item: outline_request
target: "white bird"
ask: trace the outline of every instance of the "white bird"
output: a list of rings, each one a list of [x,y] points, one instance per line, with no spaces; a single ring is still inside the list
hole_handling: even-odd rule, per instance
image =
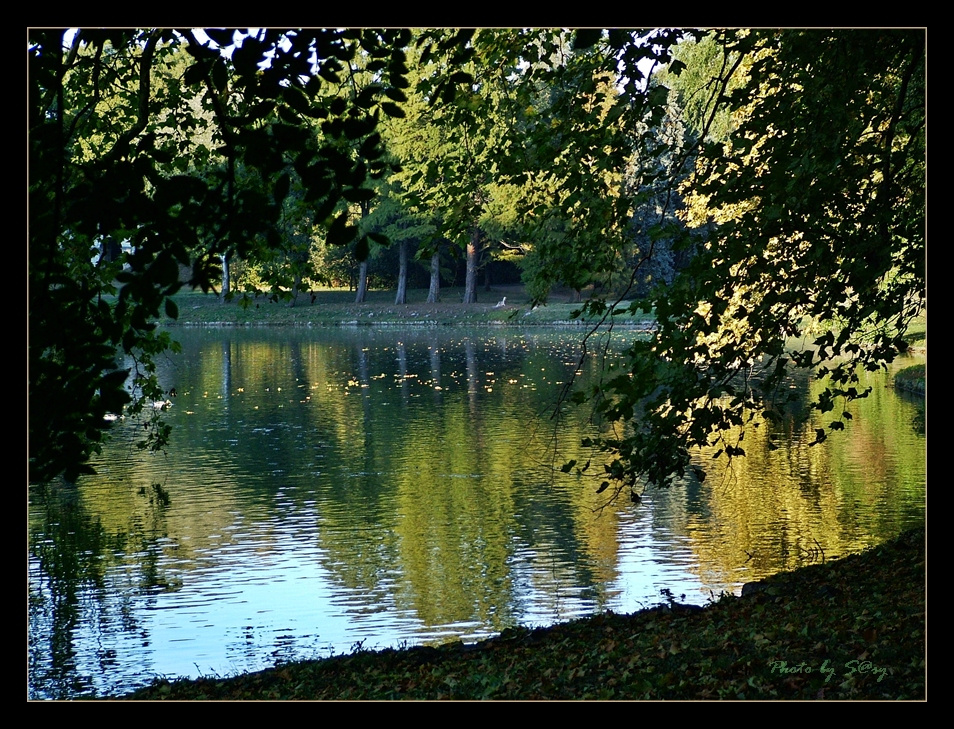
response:
[[[504,296],[501,301],[496,304],[494,308],[500,308],[505,306],[506,304],[506,296]]]

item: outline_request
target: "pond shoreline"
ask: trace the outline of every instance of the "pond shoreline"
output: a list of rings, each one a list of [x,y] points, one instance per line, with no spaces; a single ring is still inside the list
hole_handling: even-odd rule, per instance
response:
[[[366,302],[354,303],[352,291],[328,291],[309,296],[301,295],[294,306],[284,300],[261,297],[236,297],[230,302],[211,294],[183,293],[174,297],[178,315],[176,319],[164,318],[161,322],[167,326],[291,326],[308,327],[485,326],[507,328],[548,326],[588,328],[600,322],[600,316],[579,316],[584,303],[558,298],[545,305],[534,305],[521,290],[507,287],[491,291],[490,297],[498,303],[482,302],[467,304],[457,301],[425,302],[426,292],[410,290],[408,304],[394,304],[392,292],[369,292]],[[630,301],[619,302],[616,313],[603,322],[620,328],[651,330],[655,325],[654,316],[641,312],[630,312]]]
[[[475,645],[452,643],[441,646],[357,653],[315,661],[288,663],[264,671],[231,677],[173,681],[158,679],[151,686],[119,698],[138,700],[577,700],[581,699],[626,700],[793,700],[926,700],[925,529],[919,527],[862,553],[766,578],[746,597],[723,596],[702,610],[673,603],[627,615],[605,614],[535,630],[517,628]]]
[[[921,699],[925,694],[923,646],[899,645],[898,636],[924,635],[923,529],[919,574],[906,572],[890,549],[864,568],[836,574],[826,571],[853,558],[811,568],[822,572],[777,576],[756,584],[755,592],[741,599],[726,596],[702,610],[672,602],[630,615],[605,614],[537,630],[510,628],[497,638],[467,645],[454,641],[437,648],[421,647],[407,650],[363,651],[322,661],[283,664],[262,672],[187,681],[161,682],[154,693],[123,697],[139,699],[294,699],[368,700],[391,699],[815,699]],[[427,330],[474,326],[529,336],[504,321],[417,320],[387,321],[376,313],[394,306],[380,303],[365,309],[368,318],[318,322],[293,317],[312,313],[320,306],[291,309],[278,304],[261,306],[261,315],[293,313],[292,319],[272,320],[178,322],[183,329],[279,327],[346,329],[342,337],[366,338],[368,329],[402,327]],[[871,675],[838,675],[839,681],[817,681],[833,660],[843,669],[851,662],[867,661]],[[921,603],[919,616],[891,615],[886,595],[900,604],[903,595],[907,611]],[[209,315],[239,308],[214,301],[207,306]],[[568,327],[565,321],[534,322],[533,328]],[[468,308],[458,304],[443,307],[449,314]],[[421,339],[413,332],[401,336],[402,341]],[[309,341],[327,336],[292,334]],[[788,674],[770,666],[787,662]],[[919,561],[908,544],[908,561]],[[798,683],[810,672],[815,683]],[[494,307],[484,306],[481,311],[495,316]],[[265,337],[248,330],[245,338]],[[466,338],[484,337],[479,332],[467,333]]]
[[[594,325],[594,322],[578,320],[560,320],[544,322],[521,322],[515,323],[503,321],[468,322],[464,323],[453,321],[423,320],[361,321],[354,320],[346,321],[315,322],[309,321],[290,322],[286,321],[272,322],[265,321],[249,322],[210,321],[206,322],[164,322],[165,326],[182,327],[207,327],[212,328],[223,327],[290,327],[319,328],[323,327],[334,328],[411,327],[430,328],[464,326],[470,326],[500,328],[512,328],[520,324],[535,327],[573,327],[582,328]],[[613,327],[639,331],[653,331],[655,327],[654,323],[644,322],[635,323],[614,321]]]

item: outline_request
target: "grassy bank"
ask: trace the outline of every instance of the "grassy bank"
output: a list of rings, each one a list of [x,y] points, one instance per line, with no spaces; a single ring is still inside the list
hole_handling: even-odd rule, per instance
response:
[[[894,384],[895,388],[923,396],[926,394],[926,365],[920,364],[905,368],[896,373],[894,377]]]
[[[908,532],[880,546],[843,559],[770,577],[752,594],[739,598],[725,596],[701,611],[669,605],[626,616],[608,614],[540,630],[510,629],[499,637],[470,647],[459,644],[365,653],[283,665],[261,672],[227,678],[154,682],[152,686],[123,698],[145,700],[327,700],[460,699],[925,699],[925,535],[922,529]]]
[[[432,326],[457,325],[527,326],[578,325],[594,324],[595,318],[573,317],[583,304],[574,301],[571,291],[557,289],[546,305],[533,307],[522,285],[492,287],[490,291],[479,289],[477,304],[462,304],[463,290],[459,288],[444,288],[439,303],[426,303],[427,289],[408,289],[406,304],[394,304],[394,291],[369,291],[364,303],[354,304],[355,292],[345,290],[321,290],[299,295],[296,301],[273,300],[265,295],[251,297],[238,294],[230,301],[222,301],[217,295],[187,290],[173,297],[179,313],[176,320],[165,318],[164,323],[188,326],[270,326],[274,325],[309,326],[415,325]],[[614,324],[644,329],[652,328],[655,319],[649,314],[629,315],[629,301],[623,301],[618,308],[620,312],[610,319]],[[926,351],[926,311],[913,322],[905,337],[912,351]]]
[[[462,304],[462,289],[443,289],[439,303],[426,303],[427,290],[408,290],[408,304],[395,305],[393,291],[370,291],[364,303],[354,304],[354,292],[339,290],[326,290],[300,295],[293,305],[286,301],[274,301],[265,296],[244,298],[240,295],[228,302],[221,301],[218,297],[197,292],[182,293],[174,297],[178,310],[178,318],[174,323],[181,325],[291,325],[295,326],[414,325],[432,326],[453,325],[529,326],[562,324],[571,322],[582,325],[585,321],[573,320],[573,313],[582,306],[571,301],[568,294],[554,296],[548,305],[532,308],[528,297],[521,286],[495,288],[488,292],[480,290],[477,304]],[[649,327],[653,321],[649,316],[632,317],[627,314],[613,317],[617,323],[632,326]]]

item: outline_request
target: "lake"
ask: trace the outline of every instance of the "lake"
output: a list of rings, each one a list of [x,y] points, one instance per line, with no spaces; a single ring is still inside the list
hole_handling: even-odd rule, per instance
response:
[[[174,432],[167,452],[149,455],[135,448],[143,427],[130,419],[117,423],[113,440],[95,464],[99,473],[70,486],[29,489],[28,696],[39,700],[125,693],[157,676],[231,675],[294,660],[386,647],[484,639],[514,625],[540,626],[609,610],[627,613],[674,599],[700,605],[755,578],[863,550],[925,520],[925,437],[917,422],[923,402],[889,388],[890,375],[868,375],[872,396],[852,404],[848,428],[814,447],[814,416],[748,432],[746,454],[728,469],[705,451],[696,455],[710,475],[663,491],[647,489],[640,505],[595,494],[599,480],[559,471],[564,461],[594,457],[578,444],[601,428],[580,408],[553,417],[559,389],[577,368],[579,329],[346,328],[174,329],[183,351],[160,361],[160,381],[177,392],[167,415]],[[789,384],[807,399],[819,386],[806,375]],[[622,332],[606,341],[610,359],[634,332]],[[580,382],[599,376],[598,360],[581,368]],[[909,355],[891,368],[925,361]]]

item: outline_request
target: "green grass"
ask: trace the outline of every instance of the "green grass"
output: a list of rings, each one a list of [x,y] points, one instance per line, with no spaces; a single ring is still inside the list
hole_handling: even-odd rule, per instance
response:
[[[354,292],[339,290],[326,290],[300,295],[292,307],[288,301],[273,300],[266,296],[248,297],[237,295],[231,302],[224,302],[214,295],[197,292],[181,293],[174,297],[178,310],[177,321],[165,320],[166,324],[193,325],[273,325],[323,326],[358,325],[467,325],[528,326],[586,322],[572,317],[582,304],[566,301],[566,297],[556,297],[551,303],[533,309],[522,287],[500,287],[489,292],[479,291],[477,304],[462,304],[462,289],[442,289],[440,303],[426,303],[427,291],[422,289],[408,290],[408,304],[395,305],[393,291],[369,291],[366,303],[354,304]],[[616,323],[649,327],[653,318],[644,314],[634,317],[627,313],[613,317]],[[504,296],[507,303],[503,306],[497,306]]]
[[[922,395],[926,393],[926,367],[923,363],[905,368],[897,372],[894,377],[894,386],[898,389]]]
[[[924,309],[912,322],[904,336],[905,341],[913,348],[918,349],[926,349],[926,343],[927,313]]]
[[[741,599],[726,595],[700,612],[664,606],[628,616],[607,614],[542,629],[509,629],[498,637],[470,647],[457,643],[442,646],[357,653],[322,660],[283,664],[265,671],[231,677],[157,682],[124,698],[144,700],[212,700],[577,699],[926,699],[925,594],[925,534],[922,527],[858,555],[769,577],[754,594]]]

